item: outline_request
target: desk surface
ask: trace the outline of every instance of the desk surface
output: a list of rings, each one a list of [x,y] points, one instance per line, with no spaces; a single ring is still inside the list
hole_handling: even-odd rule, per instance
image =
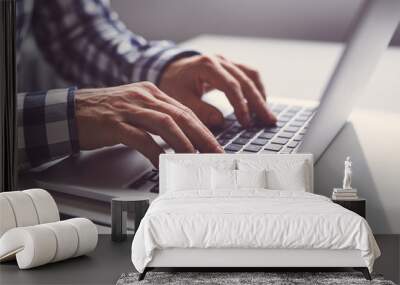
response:
[[[340,186],[343,178],[343,163],[347,155],[351,156],[353,163],[353,186],[359,190],[359,194],[367,199],[367,219],[375,234],[400,234],[400,193],[398,176],[400,167],[400,152],[399,148],[400,134],[400,48],[389,48],[385,53],[369,83],[367,83],[365,92],[359,101],[348,122],[329,147],[315,167],[315,183],[314,188],[317,193],[330,197],[334,187]],[[269,97],[281,97],[318,100],[321,95],[339,56],[343,48],[343,44],[306,41],[214,36],[205,35],[186,42],[182,45],[211,54],[222,54],[227,57],[256,67],[264,80]]]
[[[130,252],[132,237],[131,235],[126,241],[119,243],[112,242],[110,235],[99,235],[99,241],[95,251],[86,256],[83,256],[27,270],[19,270],[16,261],[0,264],[0,282],[2,285],[33,284],[104,284],[115,284],[122,273],[131,272],[134,270],[130,257]]]

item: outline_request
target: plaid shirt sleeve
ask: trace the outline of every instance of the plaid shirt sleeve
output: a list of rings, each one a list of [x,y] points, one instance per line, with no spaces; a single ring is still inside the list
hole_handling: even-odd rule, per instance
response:
[[[158,84],[163,71],[169,63],[179,58],[198,54],[198,52],[181,48],[168,41],[147,41],[142,37],[131,32],[118,18],[117,14],[111,10],[109,0],[36,0],[32,19],[35,38],[46,59],[56,67],[56,71],[60,73],[63,77],[79,87],[91,87],[112,86],[141,81],[149,81]]]
[[[33,32],[37,43],[46,60],[51,63],[56,71],[65,79],[80,87],[95,87],[112,86],[141,81],[150,81],[158,85],[163,71],[171,62],[180,58],[197,55],[198,52],[177,47],[172,42],[164,41],[147,41],[142,37],[129,31],[110,8],[109,0],[35,0],[31,20]],[[33,167],[45,162],[79,151],[79,146],[74,111],[74,88],[42,92],[18,94],[19,138],[19,154],[21,168]]]
[[[17,98],[18,134],[18,146],[19,168],[23,169],[37,166],[43,163],[78,151],[79,149],[77,130],[75,121],[74,92],[75,88],[67,88],[40,92],[19,93]]]

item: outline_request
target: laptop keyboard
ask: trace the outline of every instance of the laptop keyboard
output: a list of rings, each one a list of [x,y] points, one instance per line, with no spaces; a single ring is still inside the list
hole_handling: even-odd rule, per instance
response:
[[[298,146],[308,127],[308,123],[314,114],[315,108],[306,108],[298,106],[293,106],[281,104],[273,104],[271,107],[272,112],[277,116],[277,121],[276,126],[269,127],[259,126],[256,125],[246,129],[242,128],[238,122],[234,114],[229,115],[226,119],[224,128],[213,132],[219,142],[224,149],[226,153],[292,153]]]
[[[153,169],[147,172],[138,179],[129,185],[128,184],[127,188],[132,189],[138,188],[147,182],[151,182],[155,184],[151,187],[150,192],[154,193],[158,193],[159,191],[159,173],[157,169]]]
[[[309,122],[315,112],[315,108],[311,108],[281,104],[269,104],[272,111],[277,117],[277,122],[275,126],[267,127],[255,125],[249,128],[245,129],[239,124],[234,114],[227,116],[224,127],[220,129],[212,131],[223,148],[226,153],[276,153],[289,154],[295,151],[307,130]],[[130,188],[136,188],[147,181],[155,183],[149,192],[158,193],[158,171],[153,169],[127,187]]]

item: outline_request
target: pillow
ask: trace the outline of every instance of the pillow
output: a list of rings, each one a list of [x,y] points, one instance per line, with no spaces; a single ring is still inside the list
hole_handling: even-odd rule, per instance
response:
[[[304,157],[295,157],[298,155],[281,155],[277,154],[267,158],[254,156],[256,157],[252,159],[239,159],[237,163],[239,170],[249,170],[256,171],[262,169],[266,169],[267,184],[267,188],[273,190],[308,191],[312,186],[312,182],[309,178],[312,172],[309,166],[309,160],[305,160]]]
[[[263,170],[236,170],[236,174],[237,188],[267,188],[267,172],[264,168]]]
[[[236,185],[236,170],[230,169],[226,169],[212,168],[212,189],[215,190],[230,190],[228,191],[236,190],[237,186]]]
[[[297,191],[301,191],[305,192],[307,188],[308,183],[307,174],[306,176],[307,171],[307,167],[305,163],[293,164],[291,168],[273,169],[267,171],[267,188],[273,190],[282,190]]]
[[[168,191],[181,191],[197,189],[211,189],[211,168],[204,166],[187,166],[182,164],[170,163],[168,166],[168,174],[167,187]]]

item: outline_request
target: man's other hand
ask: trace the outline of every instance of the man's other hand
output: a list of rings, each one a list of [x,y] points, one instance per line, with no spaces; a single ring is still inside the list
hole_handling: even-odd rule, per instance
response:
[[[115,145],[121,143],[138,150],[152,162],[154,166],[158,167],[158,159],[163,150],[152,138],[149,133],[161,136],[177,153],[192,153],[196,150],[207,153],[217,153],[224,152],[212,134],[191,109],[159,90],[154,84],[147,82],[141,82],[132,84],[108,88],[86,89],[77,90],[75,98],[76,106],[76,116],[80,148],[86,150]]]
[[[266,102],[266,92],[257,71],[245,65],[234,63],[221,56],[214,56],[199,55],[178,60],[170,64],[163,74],[159,88],[194,111],[203,123],[210,127],[217,127],[223,125],[223,116],[219,110],[201,100],[202,95],[206,92],[212,89],[217,89],[224,92],[234,109],[235,114],[239,121],[244,127],[248,127],[251,123],[251,115],[256,114],[258,121],[266,125],[272,125],[276,123],[276,118],[268,108]]]

